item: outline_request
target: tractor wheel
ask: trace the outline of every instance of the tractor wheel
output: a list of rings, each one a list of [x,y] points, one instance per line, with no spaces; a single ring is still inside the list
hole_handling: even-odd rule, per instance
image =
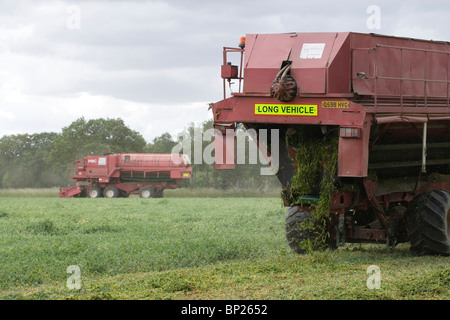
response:
[[[87,197],[92,198],[98,198],[102,196],[102,191],[100,187],[94,186],[87,191]]]
[[[315,235],[319,228],[315,227],[314,229],[305,228],[305,223],[308,223],[312,218],[311,213],[307,211],[298,210],[296,206],[289,208],[286,214],[286,221],[285,225],[286,231],[286,236],[289,246],[297,253],[302,254],[307,253],[309,249],[315,250],[328,248],[331,249],[336,249],[337,247],[335,241],[332,241],[329,235],[324,239],[324,243],[320,245],[316,244],[314,248],[305,248],[304,245],[305,240],[314,240]]]
[[[119,190],[114,186],[108,186],[104,189],[103,195],[107,198],[115,198],[119,197]]]
[[[152,198],[154,196],[154,192],[153,188],[149,187],[142,187],[139,192],[139,196],[142,198]]]
[[[419,255],[432,254],[450,255],[450,191],[442,190],[429,190],[418,195],[410,204],[406,212],[407,226],[408,235],[411,246],[411,250]]]
[[[311,236],[310,231],[303,230],[302,225],[305,222],[311,219],[311,214],[306,211],[300,211],[295,207],[290,207],[286,214],[286,222],[285,226],[286,230],[286,237],[289,245],[296,253],[303,254],[307,252],[301,245],[302,241],[310,238]]]

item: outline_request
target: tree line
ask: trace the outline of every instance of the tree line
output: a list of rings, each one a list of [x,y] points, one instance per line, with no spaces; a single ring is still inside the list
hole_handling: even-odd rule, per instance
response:
[[[33,134],[26,134],[6,135],[0,138],[0,188],[32,188],[65,187],[73,184],[70,178],[72,165],[76,159],[80,159],[90,155],[101,155],[111,153],[171,153],[174,147],[182,142],[183,137],[189,136],[193,138],[196,133],[200,135],[214,126],[212,120],[197,124],[191,123],[175,137],[166,132],[151,141],[147,142],[140,133],[129,128],[122,119],[98,119],[86,120],[82,117],[62,129],[61,133],[51,132],[45,132]],[[193,173],[190,181],[183,180],[182,187],[197,188],[195,187],[222,189],[254,189],[263,191],[273,187],[278,187],[278,182],[274,176],[260,176],[260,169],[263,164],[249,164],[247,160],[244,164],[237,164],[235,170],[217,170],[213,164],[192,162]],[[202,141],[202,150],[213,141]],[[191,147],[191,160],[195,156],[196,148]],[[239,129],[237,134],[245,134],[243,129]]]

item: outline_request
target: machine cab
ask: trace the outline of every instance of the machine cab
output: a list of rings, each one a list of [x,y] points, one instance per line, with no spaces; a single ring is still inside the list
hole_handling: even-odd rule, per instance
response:
[[[79,159],[81,160],[76,160],[75,163],[75,167],[76,171],[85,171],[85,163],[84,159]]]

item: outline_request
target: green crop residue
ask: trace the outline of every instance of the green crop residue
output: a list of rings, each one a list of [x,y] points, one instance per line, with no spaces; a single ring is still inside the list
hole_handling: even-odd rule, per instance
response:
[[[293,205],[309,205],[312,218],[302,223],[301,230],[307,230],[312,235],[309,239],[304,239],[300,245],[304,250],[309,251],[326,247],[326,241],[329,235],[326,227],[330,217],[330,204],[332,193],[336,188],[334,184],[336,178],[336,174],[338,158],[338,146],[339,140],[337,134],[332,134],[322,137],[312,130],[307,126],[303,126],[287,137],[289,145],[296,147],[296,158],[297,170],[293,177],[288,201]],[[310,195],[315,195],[319,197],[317,201],[308,203],[303,199],[308,199]]]

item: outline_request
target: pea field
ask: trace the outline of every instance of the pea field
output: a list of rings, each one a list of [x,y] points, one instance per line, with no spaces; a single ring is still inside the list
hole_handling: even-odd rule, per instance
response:
[[[164,199],[141,199],[137,197],[111,199],[61,198],[52,195],[54,190],[0,192],[0,299],[5,300],[201,300],[254,300],[395,300],[447,300],[450,295],[450,257],[434,256],[416,256],[410,252],[408,244],[402,244],[391,252],[385,245],[349,244],[336,250],[312,252],[304,255],[295,254],[286,243],[284,228],[285,210],[278,195],[226,195],[221,197],[211,194],[181,196],[182,190],[167,191]]]

